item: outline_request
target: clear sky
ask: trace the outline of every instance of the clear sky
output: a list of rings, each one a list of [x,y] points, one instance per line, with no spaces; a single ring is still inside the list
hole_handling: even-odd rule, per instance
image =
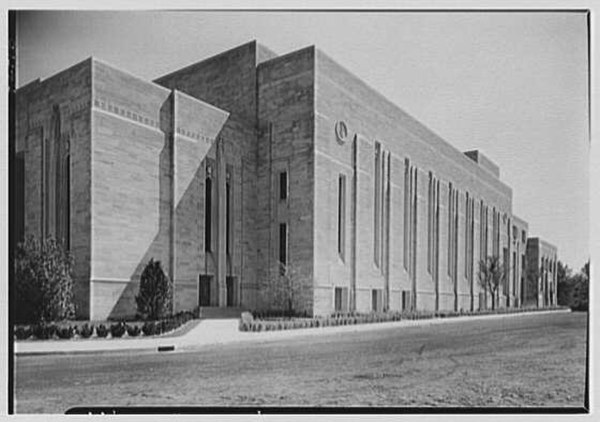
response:
[[[558,246],[560,259],[577,271],[589,257],[589,163],[587,22],[585,13],[445,12],[378,12],[374,13],[308,12],[89,12],[22,12],[17,18],[17,87],[39,77],[45,78],[92,55],[134,74],[151,79],[254,39],[281,54],[313,44],[460,150],[479,149],[500,166],[501,179],[513,188],[513,212],[529,222],[530,236],[539,236]]]

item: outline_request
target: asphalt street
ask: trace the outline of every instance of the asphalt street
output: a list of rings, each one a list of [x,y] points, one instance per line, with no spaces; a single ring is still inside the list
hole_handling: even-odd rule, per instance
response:
[[[587,313],[562,313],[416,327],[405,327],[370,332],[342,333],[269,342],[208,346],[197,350],[181,352],[114,353],[93,355],[27,356],[15,358],[15,413],[62,413],[75,406],[397,406],[485,406],[566,406],[581,407],[583,403],[585,372],[585,344]]]

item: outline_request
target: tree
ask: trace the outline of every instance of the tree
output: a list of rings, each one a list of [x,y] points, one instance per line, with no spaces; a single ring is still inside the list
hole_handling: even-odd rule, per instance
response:
[[[307,287],[307,283],[305,278],[297,267],[289,264],[285,265],[279,262],[278,267],[278,271],[275,271],[264,281],[262,291],[263,299],[267,305],[273,310],[282,311],[284,315],[291,316],[299,314],[302,306],[302,298]]]
[[[589,260],[582,268],[579,273],[572,277],[572,295],[571,293],[572,302],[571,306],[573,310],[587,311],[589,302]]]
[[[589,269],[590,261],[588,260],[584,265],[581,270],[581,271],[589,281],[590,276],[589,271]]]
[[[145,319],[156,320],[172,313],[172,288],[171,283],[162,268],[160,261],[155,261],[151,258],[141,274],[139,292],[135,299],[136,299],[138,314]]]
[[[492,301],[492,310],[494,310],[498,299],[499,286],[503,285],[506,276],[504,268],[500,261],[499,257],[495,256],[491,256],[484,260],[480,260],[479,265],[478,277],[479,283],[486,293],[486,295],[488,291],[491,295]]]
[[[589,297],[589,261],[581,268],[580,272],[573,274],[570,268],[563,265],[559,260],[557,273],[558,291],[558,304],[568,306],[575,310],[585,311],[588,309]]]
[[[572,292],[572,285],[571,281],[572,275],[572,270],[568,266],[564,264],[559,260],[557,263],[557,300],[559,305],[570,305]]]
[[[50,237],[41,242],[30,236],[25,241],[18,244],[15,253],[15,322],[42,322],[55,321],[73,318],[75,313],[72,294],[73,286],[72,276],[73,258],[61,243]]]

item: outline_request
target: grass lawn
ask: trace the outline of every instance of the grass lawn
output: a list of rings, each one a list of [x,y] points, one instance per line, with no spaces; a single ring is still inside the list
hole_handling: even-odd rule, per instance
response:
[[[454,407],[458,406],[479,407],[582,407],[584,402],[586,323],[587,313],[560,313],[441,324],[432,326],[395,328],[384,330],[311,336],[270,342],[208,347],[191,352],[164,354],[153,353],[139,354],[18,357],[15,361],[15,412],[63,412],[74,406],[94,405],[101,406],[342,406]]]

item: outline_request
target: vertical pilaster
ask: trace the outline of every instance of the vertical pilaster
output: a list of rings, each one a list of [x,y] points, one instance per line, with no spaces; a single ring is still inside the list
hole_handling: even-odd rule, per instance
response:
[[[412,284],[412,290],[413,294],[412,309],[417,310],[417,260],[417,239],[418,231],[417,226],[418,220],[417,216],[418,216],[418,169],[413,166],[413,182],[412,193],[413,197],[412,224],[413,222],[411,240],[412,254],[411,266]]]
[[[169,202],[170,205],[169,210],[169,275],[172,285],[172,290],[171,294],[174,295],[176,274],[176,246],[175,248],[176,240],[176,223],[175,214],[176,206],[175,202],[176,194],[175,153],[176,144],[175,140],[177,107],[176,102],[176,95],[175,90],[172,90],[170,99],[171,103],[171,110],[170,127],[168,132],[169,152],[169,173],[170,177]]]
[[[226,268],[226,173],[226,169],[223,138],[219,137],[217,140],[216,159],[216,163],[217,169],[216,174],[217,206],[216,260],[217,264],[216,276],[219,295],[218,302],[220,307],[225,307],[227,303]]]
[[[352,235],[351,258],[351,275],[350,298],[350,311],[356,311],[356,291],[357,265],[357,214],[358,192],[358,168],[359,140],[358,135],[355,135],[353,147],[353,182],[351,206],[352,220]]]
[[[384,164],[385,168],[384,177],[384,230],[383,234],[384,238],[383,251],[384,249],[383,261],[385,285],[384,311],[388,311],[390,308],[390,264],[389,259],[390,255],[389,251],[390,241],[390,204],[391,200],[390,195],[391,195],[390,182],[390,153],[388,150],[384,156]]]

